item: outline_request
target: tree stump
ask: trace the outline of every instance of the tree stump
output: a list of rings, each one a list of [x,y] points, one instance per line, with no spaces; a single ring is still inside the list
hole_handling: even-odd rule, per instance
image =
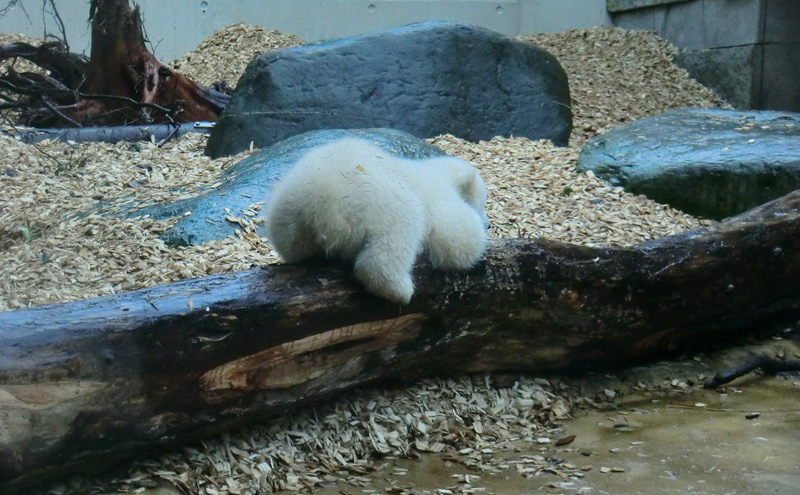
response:
[[[0,78],[0,89],[9,94],[24,95],[18,102],[2,104],[0,108],[15,108],[21,110],[20,123],[37,127],[68,127],[208,121],[216,121],[229,99],[229,95],[197,84],[160,62],[147,50],[139,9],[130,7],[129,0],[91,0],[89,19],[92,23],[92,38],[90,59],[68,52],[65,43],[51,42],[35,48],[22,42],[0,47],[0,60],[21,56],[49,71],[50,75],[10,72]]]

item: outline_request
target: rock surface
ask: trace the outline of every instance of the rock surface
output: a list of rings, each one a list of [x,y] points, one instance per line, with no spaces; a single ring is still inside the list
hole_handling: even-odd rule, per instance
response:
[[[579,173],[591,170],[598,176],[635,194],[641,194],[694,215],[715,219],[721,219],[747,210],[800,188],[800,114],[787,112],[686,108],[667,112],[661,115],[632,122],[590,140],[581,153],[577,167]]]
[[[553,56],[541,49],[482,28],[445,22],[426,22],[339,40],[269,52],[258,57],[248,66],[222,116],[211,134],[205,154],[215,158],[243,151],[253,142],[256,147],[264,147],[291,136],[314,129],[388,127],[400,129],[423,139],[447,133],[472,141],[488,140],[497,135],[549,139],[561,147],[567,144],[572,125],[568,82],[564,70]]]
[[[130,215],[139,216],[148,215],[157,220],[179,216],[183,217],[171,228],[160,236],[168,245],[175,246],[195,245],[233,235],[240,225],[226,220],[226,207],[232,217],[243,217],[242,212],[255,202],[267,201],[274,185],[296,162],[299,157],[310,149],[347,136],[355,136],[373,139],[377,144],[404,157],[415,158],[444,155],[441,150],[404,132],[391,129],[374,128],[349,130],[340,129],[313,131],[292,137],[251,155],[226,169],[220,176],[221,185],[198,196],[164,205],[155,205],[136,210]],[[262,223],[256,228],[259,236],[266,236],[264,228]]]

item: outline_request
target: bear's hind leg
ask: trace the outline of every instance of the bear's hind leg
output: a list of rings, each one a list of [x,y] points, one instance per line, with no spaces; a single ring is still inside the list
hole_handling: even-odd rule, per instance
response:
[[[414,286],[411,273],[424,233],[424,226],[421,222],[408,228],[397,228],[389,232],[377,234],[373,232],[369,235],[363,248],[356,257],[354,270],[355,276],[369,291],[389,300],[402,304],[408,304],[414,292]]]

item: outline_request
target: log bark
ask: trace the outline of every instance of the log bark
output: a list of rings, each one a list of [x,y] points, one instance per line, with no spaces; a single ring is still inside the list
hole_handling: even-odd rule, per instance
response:
[[[256,268],[245,272],[205,277],[97,299],[0,313],[0,488],[5,494],[64,473],[95,468],[147,450],[159,449],[242,424],[359,385],[387,378],[411,379],[425,375],[493,370],[570,371],[605,368],[710,344],[727,343],[738,334],[800,317],[800,191],[713,226],[627,248],[592,248],[539,239],[492,240],[483,263],[466,273],[443,273],[422,262],[415,270],[416,293],[409,307],[399,307],[366,294],[353,279],[348,268],[326,264]]]

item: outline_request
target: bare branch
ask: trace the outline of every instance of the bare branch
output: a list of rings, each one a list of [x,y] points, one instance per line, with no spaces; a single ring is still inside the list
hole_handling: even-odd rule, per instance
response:
[[[0,10],[0,19],[4,16],[12,9],[16,6],[19,6],[22,11],[30,23],[30,17],[25,9],[23,4],[22,4],[21,0],[9,0],[8,5]]]
[[[89,62],[85,56],[71,53],[65,50],[62,40],[46,42],[37,47],[23,42],[12,43],[0,47],[0,60],[16,57],[23,58],[50,72],[52,76],[57,78],[67,86],[74,89],[78,88],[83,81]]]
[[[82,125],[78,122],[66,115],[56,106],[52,103],[44,96],[39,99],[46,108],[47,108],[54,114],[73,125],[75,127],[82,127]]]
[[[56,6],[53,0],[45,0],[46,2],[48,1],[52,9],[50,13],[53,18],[55,19],[60,31],[65,51],[69,52],[70,49],[65,30],[65,26]]]
[[[78,94],[81,98],[90,100],[95,99],[102,99],[120,101],[126,102],[137,108],[145,108],[157,110],[161,112],[172,122],[174,122],[172,118],[177,109],[168,108],[157,104],[141,102],[129,97],[114,95],[107,95],[91,94],[79,92]]]
[[[409,379],[432,374],[502,370],[556,371],[595,370],[713,346],[753,331],[797,321],[800,311],[800,191],[710,227],[625,248],[580,246],[543,239],[491,240],[484,260],[466,273],[446,273],[421,260],[415,272],[416,292],[410,305],[402,308],[366,294],[344,267],[336,264],[280,265],[183,281],[97,299],[0,313],[0,375],[5,379],[0,411],[5,429],[0,448],[0,491],[8,493],[57,474],[72,474],[152,448],[218,431],[380,379]],[[733,280],[735,291],[720,290]],[[32,404],[26,397],[45,398]]]

